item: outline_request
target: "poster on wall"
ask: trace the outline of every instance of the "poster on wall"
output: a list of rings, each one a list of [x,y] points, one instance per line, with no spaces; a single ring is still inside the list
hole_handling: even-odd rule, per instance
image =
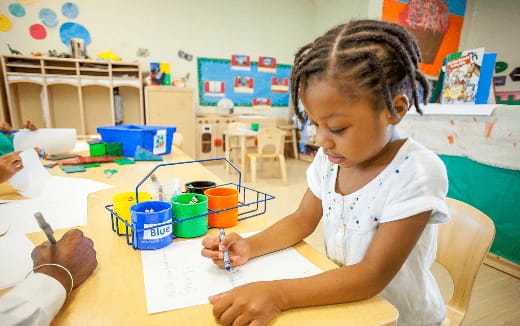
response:
[[[232,69],[232,61],[227,59],[205,58],[197,58],[199,91],[199,102],[201,106],[216,106],[219,99],[225,97],[233,101],[235,106],[245,106],[249,107],[254,106],[254,99],[270,99],[264,103],[268,103],[272,107],[281,107],[289,105],[289,79],[292,66],[284,64],[276,64],[276,73],[270,73],[260,72],[258,68],[258,62],[250,62],[250,71],[242,71]],[[275,89],[280,89],[274,92],[272,77],[276,78],[275,85]],[[265,108],[268,104],[262,104]],[[262,100],[257,103],[261,104]]]
[[[222,81],[205,81],[204,84],[204,94],[205,96],[218,97],[224,97],[225,95],[225,83]]]
[[[383,20],[397,23],[403,26],[416,38],[422,55],[423,61],[420,65],[420,70],[427,75],[434,77],[438,77],[443,61],[449,53],[455,53],[458,49],[466,5],[466,0],[383,0],[383,9],[382,18]]]
[[[254,92],[254,78],[253,78],[249,76],[235,76],[234,83],[234,91],[237,93],[242,93],[253,94]]]
[[[250,71],[251,69],[251,64],[250,57],[245,55],[232,55],[231,64],[231,69],[235,70]]]
[[[258,71],[261,72],[272,73],[276,73],[276,58],[270,57],[259,57],[258,62]]]
[[[253,107],[256,108],[267,108],[271,107],[271,99],[269,98],[253,98]]]
[[[279,92],[286,93],[288,92],[289,82],[289,78],[285,78],[273,77],[271,79],[271,88],[272,92]]]

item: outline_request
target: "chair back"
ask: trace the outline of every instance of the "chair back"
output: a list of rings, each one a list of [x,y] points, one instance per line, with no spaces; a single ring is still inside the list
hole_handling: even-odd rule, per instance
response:
[[[268,127],[260,129],[257,135],[258,149],[258,153],[262,155],[266,154],[269,155],[276,155],[283,154],[284,149],[285,137],[285,131],[278,128],[272,127]]]
[[[495,235],[495,227],[493,221],[483,213],[474,207],[455,199],[447,198],[447,202],[451,218],[449,222],[439,225],[436,261],[442,265],[449,273],[453,281],[454,289],[452,299],[446,304],[448,312],[444,325],[461,325],[469,305],[472,290],[477,274],[492,243]]]

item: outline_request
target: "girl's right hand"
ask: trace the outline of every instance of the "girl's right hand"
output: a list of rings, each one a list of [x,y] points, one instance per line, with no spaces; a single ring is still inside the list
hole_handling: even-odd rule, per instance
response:
[[[245,264],[250,257],[251,250],[247,241],[236,233],[230,233],[221,241],[218,235],[216,236],[205,238],[202,242],[203,248],[201,252],[202,256],[213,260],[214,263],[221,268],[224,268],[223,254],[225,250],[228,250],[231,266],[233,267]]]

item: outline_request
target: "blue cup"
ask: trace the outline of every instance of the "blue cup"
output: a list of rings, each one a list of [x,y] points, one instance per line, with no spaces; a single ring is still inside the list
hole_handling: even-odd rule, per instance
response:
[[[159,249],[167,246],[173,241],[172,208],[170,203],[159,201],[148,201],[133,205],[130,209],[133,227],[134,231],[132,235],[133,244],[135,248],[149,250]]]

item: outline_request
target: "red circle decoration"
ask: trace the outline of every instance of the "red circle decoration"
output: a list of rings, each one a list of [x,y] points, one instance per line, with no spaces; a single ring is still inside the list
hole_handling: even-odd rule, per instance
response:
[[[47,32],[45,27],[41,24],[34,24],[30,26],[29,30],[31,37],[38,40],[45,39],[47,35]]]

